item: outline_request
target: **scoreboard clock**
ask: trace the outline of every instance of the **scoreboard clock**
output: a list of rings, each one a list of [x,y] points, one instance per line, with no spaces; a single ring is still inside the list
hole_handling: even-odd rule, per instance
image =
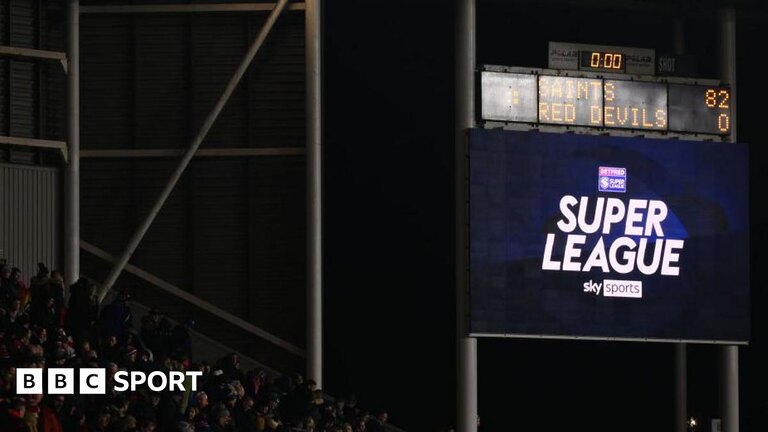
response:
[[[614,72],[624,72],[625,68],[625,56],[620,52],[606,52],[590,50],[591,51],[580,51],[580,59],[579,68],[582,70],[588,70]]]
[[[656,57],[655,50],[642,48],[624,47],[556,42],[549,42],[548,59],[548,68],[562,70],[578,70],[600,72],[608,72],[650,76],[654,75],[656,70]]]

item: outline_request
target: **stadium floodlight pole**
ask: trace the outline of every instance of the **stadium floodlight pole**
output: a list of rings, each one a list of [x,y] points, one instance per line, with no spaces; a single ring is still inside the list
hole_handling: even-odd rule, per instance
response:
[[[739,432],[739,354],[737,345],[725,345],[720,347],[720,364],[721,370],[720,401],[722,417],[722,432]],[[737,142],[737,105],[736,54],[736,16],[734,8],[728,8],[721,11],[720,16],[719,36],[720,42],[720,73],[722,82],[731,86],[730,99],[731,103],[730,142]]]
[[[322,388],[323,341],[322,326],[322,205],[322,94],[322,55],[321,34],[322,30],[321,7],[321,0],[305,0],[306,111],[307,197],[307,301],[306,307],[307,345],[306,375],[317,383],[318,387]]]
[[[277,19],[285,8],[289,0],[280,0],[270,14],[266,22],[249,48],[240,64],[229,81],[225,89],[177,166],[158,198],[122,253],[101,287],[98,299],[101,303],[114,284],[151,225],[197,150],[211,128],[240,81],[271,30]]]
[[[456,0],[455,97],[455,118],[456,126],[455,149],[455,206],[456,222],[455,245],[456,285],[457,347],[456,428],[457,432],[476,432],[478,419],[477,340],[469,336],[468,315],[468,279],[467,196],[466,186],[467,164],[466,154],[468,135],[468,129],[474,127],[475,103],[475,0]]]
[[[67,73],[67,91],[68,97],[67,124],[68,162],[65,172],[65,194],[64,235],[64,272],[65,282],[67,286],[76,282],[80,274],[80,177],[79,173],[80,159],[80,88],[79,81],[80,77],[79,23],[80,14],[79,7],[79,0],[69,0],[67,4],[67,54],[68,58]]]

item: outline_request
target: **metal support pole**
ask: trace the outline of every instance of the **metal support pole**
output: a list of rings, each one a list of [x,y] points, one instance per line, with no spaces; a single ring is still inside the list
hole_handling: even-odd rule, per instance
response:
[[[736,68],[736,15],[734,9],[724,9],[720,15],[721,19],[720,28],[720,76],[724,84],[730,85],[731,91],[730,99],[731,105],[731,131],[730,138],[731,142],[737,142],[737,91]]]
[[[674,44],[673,48],[676,55],[681,55],[685,53],[685,22],[683,16],[676,16],[674,22]]]
[[[687,399],[687,344],[683,343],[677,343],[674,347],[674,391],[675,400],[674,411],[674,432],[687,432],[688,428],[687,423],[688,418]],[[682,56],[685,52],[685,22],[683,16],[677,16],[674,21],[674,27],[673,42],[674,54]]]
[[[732,345],[729,345],[720,347],[721,381],[720,386],[721,392],[722,432],[739,432],[739,366],[738,364],[739,360],[738,346]]]
[[[79,0],[69,0],[67,6],[68,36],[67,40],[68,72],[67,82],[68,96],[67,124],[68,128],[68,154],[69,162],[66,167],[65,184],[65,204],[63,253],[64,251],[64,270],[65,284],[72,285],[80,276],[80,178],[79,174],[80,158],[80,97],[79,80],[80,76],[79,61]]]
[[[682,343],[674,344],[674,365],[675,387],[675,399],[674,422],[673,432],[687,432],[687,418],[688,414],[687,409],[687,344]]]
[[[322,146],[322,94],[321,90],[322,80],[321,36],[322,26],[320,0],[306,0],[305,19],[306,92],[307,200],[307,353],[306,375],[322,387],[323,360],[322,305]]]
[[[738,345],[720,346],[720,357],[721,375],[720,396],[722,416],[722,432],[739,432],[739,360]],[[736,18],[734,9],[729,8],[722,11],[720,27],[720,69],[722,82],[731,86],[731,128],[730,141],[737,142],[737,103],[736,60]]]
[[[475,0],[456,0],[456,50],[455,54],[456,118],[455,156],[456,224],[455,250],[456,256],[457,340],[457,394],[456,398],[457,432],[476,432],[478,419],[477,343],[475,338],[468,337],[468,286],[467,271],[468,261],[466,190],[467,161],[466,156],[467,130],[473,127],[475,111],[474,107],[475,53]]]
[[[289,0],[280,0],[270,14],[265,24],[254,41],[249,48],[245,56],[231,78],[222,94],[195,137],[156,201],[122,253],[119,259],[104,282],[99,295],[99,303],[103,300],[115,282],[154,220],[197,150],[211,128],[265,40],[279,16],[285,8]]]

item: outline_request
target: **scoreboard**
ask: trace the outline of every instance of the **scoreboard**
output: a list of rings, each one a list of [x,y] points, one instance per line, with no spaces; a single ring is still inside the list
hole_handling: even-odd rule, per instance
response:
[[[591,127],[615,129],[645,130],[720,135],[729,135],[731,124],[730,91],[729,87],[670,83],[619,75],[587,77],[565,75],[557,71],[531,70],[525,73],[485,70],[480,73],[480,120],[493,121]],[[595,53],[581,59],[602,68],[623,68],[622,59],[608,53]]]
[[[519,68],[498,66],[483,66],[480,73],[480,99],[478,116],[480,121],[587,127],[601,129],[615,129],[726,136],[731,133],[731,89],[713,80],[697,80],[655,75],[657,71],[662,75],[669,73],[668,67],[663,67],[668,57],[658,57],[654,49],[550,41],[548,51],[548,69]]]

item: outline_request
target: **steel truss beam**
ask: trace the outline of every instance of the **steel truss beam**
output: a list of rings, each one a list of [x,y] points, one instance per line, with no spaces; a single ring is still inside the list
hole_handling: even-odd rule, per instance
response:
[[[136,230],[106,279],[98,294],[98,299],[100,303],[114,284],[151,225],[194,155],[202,143],[248,68],[269,34],[279,16],[286,7],[288,0],[280,0],[272,11],[256,38],[250,46],[243,59],[230,79],[222,94],[206,118],[203,124],[191,143],[157,199],[141,224]]]
[[[137,13],[141,14],[156,13],[196,13],[219,12],[261,12],[272,11],[276,5],[275,3],[264,3],[248,4],[232,3],[230,4],[188,4],[172,5],[168,4],[164,5],[107,5],[81,6],[80,10],[82,14],[116,14]],[[285,8],[289,11],[303,11],[305,7],[304,3],[294,3]]]
[[[215,148],[199,149],[195,152],[194,157],[246,157],[269,156],[300,156],[306,153],[305,148],[296,148],[288,147],[286,148]],[[82,158],[162,158],[183,156],[186,149],[180,149],[103,149],[81,150],[80,154]]]
[[[127,264],[124,270],[171,294],[196,306],[207,311],[216,316],[242,329],[298,356],[303,357],[306,355],[304,350],[282,339],[277,336],[238,317],[200,298],[133,265]],[[103,250],[87,242],[80,240],[80,248],[112,264],[118,262],[114,256]]]
[[[45,60],[51,60],[60,61],[65,73],[68,72],[67,56],[65,52],[43,50],[27,48],[7,46],[0,46],[0,55],[5,56],[27,58]]]
[[[22,137],[6,136],[0,136],[0,144],[4,144],[14,146],[25,147],[42,148],[59,150],[60,151],[65,162],[67,161],[68,157],[67,143],[63,141],[47,140]]]

